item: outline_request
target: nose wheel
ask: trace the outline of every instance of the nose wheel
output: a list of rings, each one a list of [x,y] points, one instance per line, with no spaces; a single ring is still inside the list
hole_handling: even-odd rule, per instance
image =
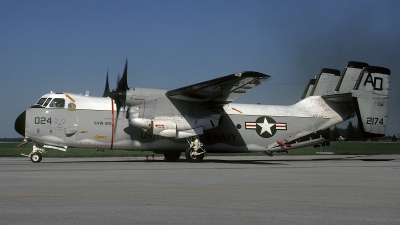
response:
[[[30,158],[33,163],[37,163],[41,162],[42,159],[42,155],[39,153],[34,153],[32,154],[31,154]]]

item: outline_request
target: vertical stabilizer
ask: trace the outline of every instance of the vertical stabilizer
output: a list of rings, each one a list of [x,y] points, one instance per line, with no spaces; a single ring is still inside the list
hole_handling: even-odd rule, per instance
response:
[[[310,96],[310,94],[315,84],[316,80],[317,79],[310,79],[310,80],[305,89],[302,95],[301,99],[303,99],[309,96]]]
[[[362,69],[369,65],[366,63],[353,61],[349,61],[344,69],[342,74],[336,87],[335,92],[336,93],[340,94],[345,93],[351,93]]]
[[[315,84],[312,90],[311,91],[310,95],[316,96],[329,95],[333,94],[336,86],[337,86],[340,76],[340,71],[335,69],[323,68],[320,73],[316,80]]]
[[[386,68],[374,66],[366,66],[361,72],[353,88],[352,93],[361,132],[364,137],[379,137],[385,135],[387,119],[387,110],[389,87],[390,70]]]

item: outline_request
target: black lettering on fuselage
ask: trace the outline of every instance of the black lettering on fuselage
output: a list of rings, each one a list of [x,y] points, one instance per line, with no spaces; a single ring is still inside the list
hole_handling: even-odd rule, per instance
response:
[[[149,139],[154,140],[163,139],[167,139],[167,137],[165,137],[158,135],[149,134],[146,132],[141,132],[140,135],[141,139]]]
[[[112,124],[112,122],[108,122],[98,121],[94,121],[94,125],[98,125],[102,126],[100,125],[111,126]]]
[[[234,142],[236,138],[237,135],[236,134],[222,133],[205,133],[207,134],[200,135],[200,141],[205,141],[205,142],[209,141],[218,142]]]

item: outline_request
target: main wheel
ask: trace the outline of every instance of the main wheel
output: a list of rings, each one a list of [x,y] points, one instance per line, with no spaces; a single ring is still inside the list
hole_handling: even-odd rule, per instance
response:
[[[30,160],[34,163],[38,163],[41,162],[42,158],[42,155],[39,153],[33,153],[30,158],[32,159]]]
[[[179,152],[167,152],[169,153],[164,153],[165,160],[169,162],[174,162],[179,160],[181,153]]]
[[[185,157],[188,162],[199,162],[203,160],[204,156],[204,154],[197,155],[196,153],[198,153],[192,148],[187,148],[185,152]]]

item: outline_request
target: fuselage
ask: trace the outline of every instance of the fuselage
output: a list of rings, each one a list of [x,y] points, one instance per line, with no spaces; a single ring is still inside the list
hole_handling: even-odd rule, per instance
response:
[[[153,134],[148,130],[130,124],[128,118],[135,113],[138,118],[156,118],[169,119],[173,116],[183,118],[200,118],[203,114],[207,115],[211,111],[220,114],[218,125],[210,129],[205,129],[200,138],[207,152],[240,152],[265,151],[267,147],[272,147],[280,140],[291,141],[319,130],[325,129],[344,120],[342,116],[337,114],[320,96],[311,96],[293,105],[287,106],[240,104],[228,104],[218,109],[208,109],[205,102],[201,104],[172,101],[164,95],[164,90],[157,91],[144,89],[135,89],[140,95],[127,95],[126,99],[130,109],[122,109],[118,119],[116,115],[116,106],[113,99],[104,97],[95,97],[79,95],[68,93],[50,93],[42,96],[37,104],[28,109],[17,118],[15,128],[20,134],[33,141],[54,146],[73,147],[95,149],[146,150],[162,153],[170,151],[184,151],[189,146],[185,138],[166,137]],[[152,93],[150,97],[148,93]]]

